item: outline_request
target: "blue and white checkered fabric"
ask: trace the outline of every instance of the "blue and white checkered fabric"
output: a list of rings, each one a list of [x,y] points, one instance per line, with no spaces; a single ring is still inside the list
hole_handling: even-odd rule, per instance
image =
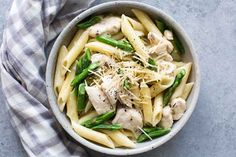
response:
[[[86,152],[77,144],[69,140],[62,128],[57,123],[49,109],[45,86],[45,69],[47,60],[49,43],[57,36],[68,22],[79,13],[90,5],[93,0],[67,0],[14,0],[7,16],[1,49],[1,74],[3,91],[10,115],[12,124],[16,130],[25,149],[29,156],[46,157],[46,156],[50,157],[55,156],[59,157],[66,156],[87,156]]]

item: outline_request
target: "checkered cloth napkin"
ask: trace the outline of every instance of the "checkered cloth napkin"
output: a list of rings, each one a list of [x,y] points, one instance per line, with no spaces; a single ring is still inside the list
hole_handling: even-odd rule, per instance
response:
[[[94,0],[14,0],[7,16],[1,49],[1,75],[3,92],[9,111],[11,117],[11,121],[25,149],[29,156],[51,157],[76,156],[87,156],[85,151],[75,143],[69,140],[60,126],[56,121],[49,109],[45,86],[45,71],[50,44],[54,38],[58,35],[66,24],[74,17],[83,10],[87,8]]]

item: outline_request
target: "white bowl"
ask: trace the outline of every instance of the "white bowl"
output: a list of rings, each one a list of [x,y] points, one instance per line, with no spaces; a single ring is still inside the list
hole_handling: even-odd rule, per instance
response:
[[[200,86],[200,77],[199,66],[196,54],[190,39],[179,24],[175,20],[159,9],[149,5],[141,3],[128,1],[119,1],[114,2],[110,2],[101,4],[91,8],[83,12],[76,17],[66,26],[57,39],[52,49],[48,60],[46,72],[46,85],[48,97],[49,102],[52,110],[57,120],[70,136],[80,143],[89,148],[102,153],[114,155],[129,155],[142,153],[158,147],[166,142],[176,135],[189,119],[195,107],[198,98]],[[56,99],[53,89],[53,83],[55,67],[59,48],[63,44],[67,45],[72,38],[76,30],[75,24],[92,14],[99,14],[107,12],[111,13],[120,14],[133,15],[130,9],[135,8],[142,10],[150,15],[154,19],[162,19],[167,25],[171,27],[180,39],[185,49],[185,54],[182,59],[186,62],[190,61],[193,62],[192,72],[191,72],[189,80],[195,82],[194,86],[189,97],[187,101],[188,106],[187,110],[182,118],[173,125],[171,132],[166,135],[156,139],[142,143],[138,143],[135,148],[131,149],[125,148],[118,148],[112,149],[96,144],[85,139],[79,136],[72,128],[69,120],[65,114],[59,110]]]

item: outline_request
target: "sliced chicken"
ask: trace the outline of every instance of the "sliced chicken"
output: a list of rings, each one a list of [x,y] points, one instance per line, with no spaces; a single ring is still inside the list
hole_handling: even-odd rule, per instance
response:
[[[118,92],[120,84],[120,80],[118,76],[107,75],[102,78],[103,84],[102,82],[101,87],[103,91],[106,95],[108,98],[110,103],[114,106],[116,103],[118,98],[117,97]]]
[[[99,62],[99,66],[101,66],[105,65],[105,64],[109,66],[113,66],[113,68],[116,64],[116,62],[110,57],[106,55],[102,54],[93,54],[91,57],[91,59],[92,63],[97,62]]]
[[[90,101],[98,114],[102,114],[115,109],[110,103],[107,97],[103,92],[98,86],[88,86],[86,87],[85,88],[87,93]]]
[[[174,120],[179,120],[183,115],[186,109],[186,101],[184,99],[180,98],[176,98],[171,101],[171,105],[170,105],[172,109],[172,115]]]
[[[141,128],[143,127],[143,123],[142,116],[139,111],[133,108],[119,108],[117,111],[116,115],[112,122],[114,124],[120,124],[122,128],[127,129],[135,133],[139,132],[139,128]]]
[[[163,112],[161,121],[160,121],[159,125],[164,128],[171,128],[173,124],[172,110],[171,109],[169,106],[167,106],[163,108]]]
[[[112,16],[108,16],[101,20],[102,21],[94,25],[89,28],[89,35],[92,37],[96,37],[98,35],[104,34],[108,34],[112,35],[113,34],[118,33],[121,27],[121,19],[120,17]]]
[[[131,108],[132,108],[133,102],[133,98],[132,100],[133,95],[127,91],[123,89],[121,89],[118,93],[118,98],[121,104],[125,105]]]

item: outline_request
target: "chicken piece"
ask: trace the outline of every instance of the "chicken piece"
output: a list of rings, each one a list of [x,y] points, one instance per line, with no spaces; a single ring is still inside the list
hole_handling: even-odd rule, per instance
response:
[[[125,105],[131,108],[132,108],[133,102],[133,98],[132,100],[133,95],[127,91],[123,89],[121,89],[118,93],[118,98],[121,104]]]
[[[170,74],[174,73],[174,72],[176,69],[176,65],[170,62],[164,61],[165,60],[161,60],[157,62],[160,67],[160,72],[166,75],[166,74]]]
[[[108,16],[101,20],[102,21],[94,25],[89,28],[89,34],[91,37],[95,37],[102,34],[108,34],[112,35],[113,34],[118,33],[121,27],[121,21],[120,17],[112,16]]]
[[[166,128],[171,128],[173,124],[172,110],[171,109],[169,106],[167,106],[163,108],[162,118],[159,124],[161,127]]]
[[[103,66],[105,64],[109,66],[113,66],[113,68],[116,64],[116,62],[110,57],[106,55],[102,54],[93,54],[91,57],[91,59],[92,63],[97,62],[99,62],[99,66]]]
[[[101,87],[103,91],[106,95],[108,98],[110,103],[114,106],[116,103],[118,98],[117,94],[119,89],[120,84],[120,80],[118,76],[107,75],[102,78],[103,84],[102,82]]]
[[[165,36],[167,40],[173,40],[173,33],[169,30],[165,30],[164,32],[164,36]]]
[[[170,104],[172,111],[172,115],[174,120],[179,120],[183,115],[186,109],[186,101],[184,99],[180,98],[176,98],[171,101],[171,106]]]
[[[99,87],[95,86],[86,86],[85,89],[88,95],[90,101],[98,114],[102,114],[115,109],[110,103],[107,97]]]
[[[120,124],[122,128],[127,129],[135,133],[137,133],[139,132],[139,128],[141,128],[143,127],[143,123],[142,116],[139,111],[133,108],[119,108],[117,111],[116,115],[112,122],[114,124]]]
[[[156,54],[164,53],[166,52],[170,53],[172,52],[174,48],[171,42],[166,39],[166,37],[161,37],[156,34],[153,32],[149,32],[148,34],[148,38],[151,44],[154,45],[151,49],[150,47],[149,54],[157,53]]]

